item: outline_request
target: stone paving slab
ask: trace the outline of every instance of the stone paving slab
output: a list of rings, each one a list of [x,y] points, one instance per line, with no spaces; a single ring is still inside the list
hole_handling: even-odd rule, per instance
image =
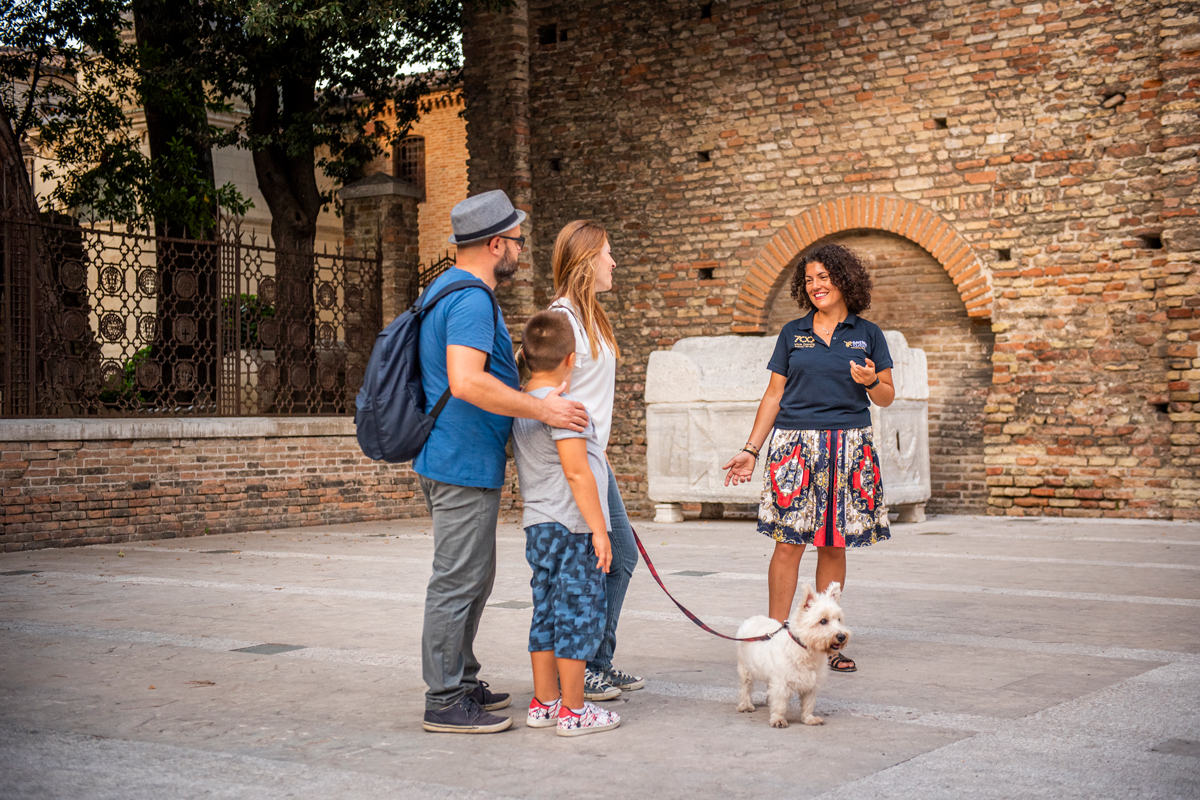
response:
[[[561,797],[666,797],[1196,797],[1200,786],[1200,524],[942,517],[896,528],[893,540],[852,553],[844,603],[859,673],[832,676],[816,704],[827,725],[771,729],[764,712],[737,714],[734,646],[694,628],[639,567],[628,595],[619,634],[618,665],[648,677],[647,687],[611,703],[624,717],[621,729],[568,741],[520,722],[532,691],[525,643],[530,611],[522,531],[509,523],[498,530],[499,574],[477,645],[493,688],[515,693],[513,730],[490,736],[433,735],[421,732],[420,624],[432,544],[427,520],[287,530],[0,555],[0,798],[281,797]],[[651,556],[676,595],[713,625],[730,633],[745,616],[763,612],[770,545],[747,521],[692,521],[679,525],[637,524]],[[814,561],[806,555],[801,580],[811,580]]]

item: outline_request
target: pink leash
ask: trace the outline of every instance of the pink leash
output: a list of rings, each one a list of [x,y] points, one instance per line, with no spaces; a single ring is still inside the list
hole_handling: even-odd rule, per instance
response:
[[[762,641],[769,640],[782,631],[787,630],[789,635],[800,647],[806,647],[791,631],[786,621],[773,633],[747,638],[740,638],[728,636],[713,629],[705,623],[673,597],[664,584],[647,553],[643,544],[631,526],[636,545],[652,576],[664,592],[686,617],[703,630],[711,634],[726,640],[742,642]]]

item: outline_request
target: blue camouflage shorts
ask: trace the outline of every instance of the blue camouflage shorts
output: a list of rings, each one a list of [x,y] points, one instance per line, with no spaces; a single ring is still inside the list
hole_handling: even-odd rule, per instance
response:
[[[540,523],[526,528],[526,558],[534,573],[530,581],[533,599],[533,613],[530,630],[529,652],[553,651],[557,658],[588,660],[595,654],[603,636],[606,612],[605,573],[596,566],[597,559],[589,534],[573,534],[563,525],[556,523]]]

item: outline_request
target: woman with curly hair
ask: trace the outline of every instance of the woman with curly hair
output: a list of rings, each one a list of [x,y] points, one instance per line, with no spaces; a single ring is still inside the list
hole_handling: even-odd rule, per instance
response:
[[[807,314],[784,325],[767,368],[773,372],[745,447],[727,463],[725,485],[749,482],[761,449],[765,453],[764,486],[758,517],[758,530],[776,541],[768,572],[769,616],[781,622],[788,618],[797,585],[799,563],[807,544],[817,547],[816,586],[821,593],[835,580],[845,587],[846,547],[866,546],[890,537],[877,457],[873,445],[869,403],[886,408],[896,395],[891,375],[892,360],[881,328],[857,315],[870,307],[872,281],[859,255],[842,245],[827,244],[804,256],[792,282],[791,295]],[[830,659],[831,670],[842,672],[856,672],[855,662],[840,653]]]

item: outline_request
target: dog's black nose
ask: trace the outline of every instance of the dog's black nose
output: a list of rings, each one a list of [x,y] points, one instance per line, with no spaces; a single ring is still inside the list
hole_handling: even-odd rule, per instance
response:
[[[846,636],[844,633],[840,633],[835,636],[836,640],[840,643],[844,642],[846,640]]]

